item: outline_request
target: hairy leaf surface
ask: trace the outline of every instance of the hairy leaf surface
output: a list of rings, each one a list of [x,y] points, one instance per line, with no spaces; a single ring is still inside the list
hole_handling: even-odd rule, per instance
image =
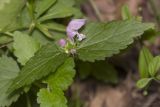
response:
[[[72,6],[70,6],[66,5],[63,1],[62,3],[62,0],[58,0],[56,4],[51,7],[52,8],[48,10],[44,16],[40,17],[39,21],[41,21],[41,22],[46,20],[58,18],[62,18],[70,16],[72,16],[74,12],[73,13],[74,9]],[[69,3],[70,2],[66,3],[69,4]]]
[[[10,96],[9,97],[9,93],[7,93],[7,91],[9,87],[12,82],[13,79],[18,75],[19,71],[20,71],[18,66],[16,62],[10,57],[4,56],[3,55],[0,59],[0,94],[1,92],[0,99],[0,107],[4,107],[9,106],[12,102],[16,101],[19,96],[18,94],[14,94]]]
[[[37,0],[36,5],[36,11],[35,9],[36,13],[36,17],[39,17],[41,15],[51,7],[56,1],[57,0]]]
[[[40,107],[67,107],[67,101],[62,90],[56,89],[51,92],[49,90],[45,89],[41,89],[39,93],[38,92],[38,97],[37,102],[40,103]]]
[[[14,41],[13,45],[14,51],[15,56],[17,57],[19,62],[23,65],[25,65],[25,64],[30,58],[34,56],[35,52],[40,48],[40,43],[38,43],[35,39],[28,35],[27,34],[16,31],[14,34]]]
[[[7,26],[11,25],[16,19],[21,10],[22,7],[24,6],[25,0],[0,0],[0,31],[3,30],[7,29]]]
[[[67,107],[67,101],[64,95],[64,92],[63,91],[67,90],[69,86],[73,81],[73,77],[75,76],[75,72],[74,68],[75,66],[73,58],[68,58],[63,65],[62,65],[58,68],[56,72],[49,76],[45,81],[48,85],[47,89],[41,89],[39,93],[38,94],[38,102],[40,105],[40,107]]]
[[[51,72],[54,72],[60,65],[64,63],[64,62],[67,57],[67,55],[61,51],[57,45],[53,43],[54,44],[49,44],[44,46],[36,53],[34,57],[31,58],[22,69],[22,70],[17,78],[13,80],[13,82],[9,89],[9,92],[13,92],[15,90],[24,86],[32,84],[35,80],[41,79],[43,77],[47,75]]]
[[[47,78],[46,83],[48,83],[49,87],[53,88],[51,89],[58,88],[62,90],[66,90],[68,87],[73,81],[74,75],[75,77],[75,73],[74,66],[75,68],[74,60],[71,58],[70,58],[66,60],[64,64],[59,67],[56,72],[51,75]]]
[[[153,24],[143,23],[131,20],[128,20],[124,21],[116,21],[108,23],[90,23],[88,24],[83,32],[86,36],[86,39],[78,46],[77,51],[79,58],[86,61],[102,60],[106,57],[110,57],[114,54],[120,53],[118,52],[123,49],[124,49],[133,42],[134,38],[139,36],[141,35],[147,30],[154,27],[154,25]]]

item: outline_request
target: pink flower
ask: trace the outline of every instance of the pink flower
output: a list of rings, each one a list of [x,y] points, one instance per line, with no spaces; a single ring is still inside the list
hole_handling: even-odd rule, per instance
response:
[[[71,20],[67,27],[66,31],[67,33],[68,38],[72,41],[74,41],[74,37],[77,35],[79,41],[82,41],[85,37],[85,35],[83,34],[81,34],[77,31],[84,26],[86,22],[86,19],[74,19],[72,20]]]
[[[64,39],[60,39],[58,43],[61,47],[65,47],[66,43],[66,40]]]

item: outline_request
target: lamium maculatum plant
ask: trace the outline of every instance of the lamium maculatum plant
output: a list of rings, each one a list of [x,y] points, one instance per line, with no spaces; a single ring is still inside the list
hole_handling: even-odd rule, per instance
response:
[[[0,0],[0,46],[1,44],[0,53],[1,54],[0,61],[0,107],[9,107],[14,105],[19,102],[19,97],[22,98],[25,96],[28,107],[32,106],[37,107],[59,107],[67,107],[67,100],[64,93],[72,83],[76,74],[76,69],[75,71],[76,64],[76,60],[80,60],[84,62],[93,62],[103,60],[117,54],[122,50],[126,48],[134,42],[134,39],[139,37],[146,31],[150,29],[154,29],[154,25],[151,23],[143,23],[134,19],[127,19],[118,21],[104,22],[93,22],[88,19],[85,19],[79,8],[76,6],[76,2],[73,0]],[[31,93],[35,96],[37,96],[37,100],[33,100],[33,97],[31,97]],[[64,26],[68,24],[68,27]],[[21,107],[25,105],[23,104]],[[32,103],[31,98],[33,101]]]

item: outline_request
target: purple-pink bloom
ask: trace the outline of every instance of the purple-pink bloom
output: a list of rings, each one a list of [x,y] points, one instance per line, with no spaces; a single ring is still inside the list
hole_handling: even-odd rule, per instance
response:
[[[78,32],[78,31],[81,27],[85,25],[86,21],[86,19],[75,19],[71,20],[67,27],[66,31],[67,33],[67,37],[68,35],[69,39],[73,41],[73,39],[76,35],[80,35]],[[77,37],[79,38],[79,36]],[[82,39],[80,39],[78,39],[80,40]],[[81,38],[83,37],[80,37]]]
[[[58,42],[58,43],[61,47],[65,47],[66,43],[66,40],[64,39],[60,39]]]

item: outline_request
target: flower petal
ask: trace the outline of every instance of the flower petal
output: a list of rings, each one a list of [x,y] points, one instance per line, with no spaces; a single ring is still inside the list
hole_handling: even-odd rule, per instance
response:
[[[68,38],[73,39],[74,37],[77,33],[76,31],[73,31],[69,29],[68,28],[67,33]]]
[[[87,19],[75,19],[71,20],[67,27],[67,30],[71,29],[70,30],[78,31],[84,24],[85,26],[86,20]]]

